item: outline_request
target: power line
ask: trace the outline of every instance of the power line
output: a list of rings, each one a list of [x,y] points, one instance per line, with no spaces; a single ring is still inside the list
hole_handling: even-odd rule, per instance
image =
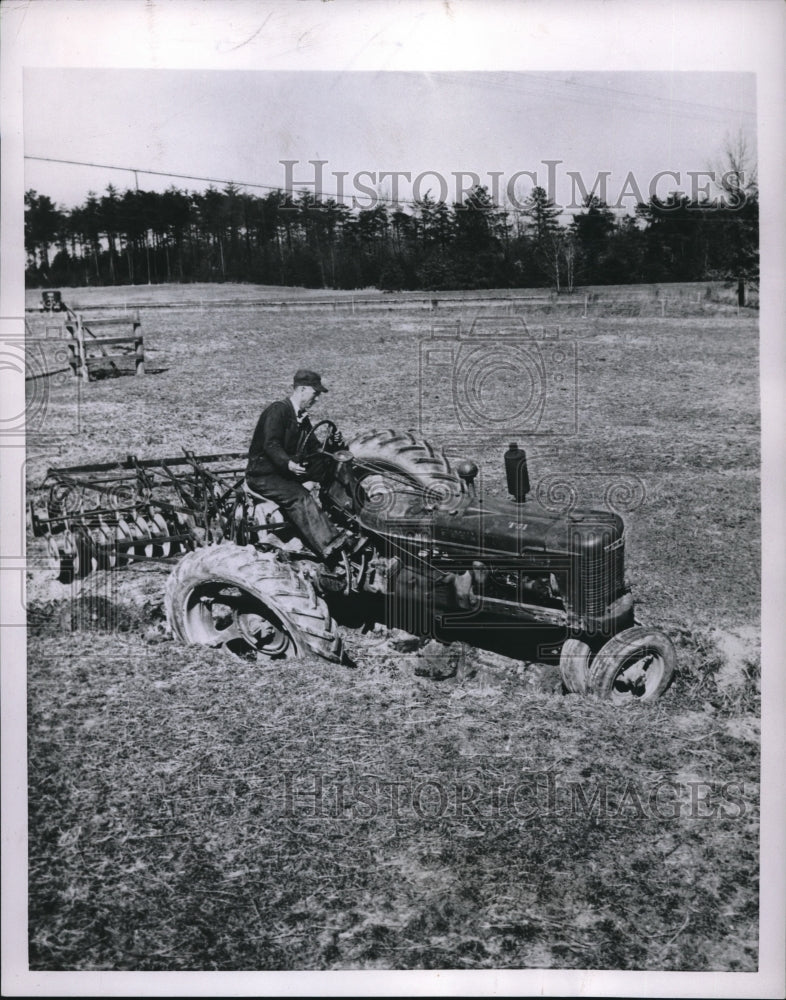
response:
[[[292,194],[292,190],[287,190],[281,185],[262,184],[257,182],[247,182],[153,170],[137,167],[102,164],[89,161],[78,161],[59,158],[25,155],[23,159],[41,162],[82,166],[123,172],[136,174],[144,174],[171,178],[200,181],[224,185],[253,188]],[[414,207],[422,204],[422,200],[395,198],[374,191],[374,205],[381,202],[391,205],[403,205]],[[320,197],[357,200],[357,193],[327,192],[320,189]],[[313,182],[302,182],[293,186],[297,191],[313,186]],[[426,197],[430,194],[427,190]]]
[[[222,184],[234,184],[238,186],[259,188],[269,190],[281,190],[281,186],[268,185],[251,182],[234,181],[216,178],[153,170],[137,167],[111,165],[85,161],[79,161],[57,158],[35,156],[25,154],[24,159],[29,160],[62,164],[84,166],[110,170],[183,179]]]
[[[179,173],[145,169],[140,167],[122,166],[103,164],[87,161],[79,161],[57,158],[25,155],[23,159],[44,162],[81,166],[139,174],[142,174],[197,181],[248,188],[256,188],[271,191],[284,191],[283,185],[273,185],[183,174]],[[375,202],[384,202],[390,204],[403,204],[413,206],[419,202],[400,198],[396,199],[375,192]],[[320,191],[320,196],[338,199],[345,199],[356,198],[356,194],[329,192]],[[294,188],[302,189],[312,185],[305,181]]]

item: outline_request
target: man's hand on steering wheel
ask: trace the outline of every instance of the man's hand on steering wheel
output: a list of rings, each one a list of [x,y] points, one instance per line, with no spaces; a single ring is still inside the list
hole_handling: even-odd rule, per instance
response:
[[[306,440],[306,444],[313,441],[317,444],[319,452],[334,451],[346,446],[343,437],[334,422],[326,419],[318,422],[310,429],[308,436]],[[321,441],[316,432],[323,428],[327,428],[327,432]]]

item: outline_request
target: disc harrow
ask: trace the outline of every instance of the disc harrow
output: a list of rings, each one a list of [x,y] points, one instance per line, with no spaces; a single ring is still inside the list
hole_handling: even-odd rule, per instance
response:
[[[188,450],[180,457],[142,460],[131,454],[122,462],[50,468],[41,485],[27,502],[32,535],[46,539],[47,561],[57,579],[65,584],[99,570],[111,570],[142,561],[171,559],[186,551],[227,538],[243,544],[255,543],[263,532],[276,533],[286,528],[282,518],[275,516],[275,505],[260,504],[248,497],[243,488],[246,454],[236,453],[197,456]]]

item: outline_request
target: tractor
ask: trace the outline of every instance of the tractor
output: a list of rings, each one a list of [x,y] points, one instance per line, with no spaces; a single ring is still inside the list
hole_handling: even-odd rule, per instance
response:
[[[557,514],[530,497],[525,453],[513,445],[504,458],[509,497],[487,496],[478,489],[478,466],[468,459],[454,464],[414,431],[365,431],[346,443],[334,423],[324,419],[311,430],[318,445],[303,459],[315,498],[349,540],[337,562],[326,566],[304,543],[275,503],[251,491],[245,482],[242,453],[141,460],[131,455],[119,463],[50,470],[30,509],[34,534],[46,536],[51,561],[62,582],[144,559],[177,560],[166,587],[165,606],[170,631],[180,642],[221,648],[242,659],[283,658],[312,653],[340,663],[344,654],[337,622],[352,608],[363,608],[362,621],[374,619],[418,635],[482,646],[503,639],[519,659],[557,659],[565,691],[623,703],[656,701],[671,683],[677,655],[667,634],[639,623],[625,575],[625,535],[622,517],[610,511],[583,508]]]

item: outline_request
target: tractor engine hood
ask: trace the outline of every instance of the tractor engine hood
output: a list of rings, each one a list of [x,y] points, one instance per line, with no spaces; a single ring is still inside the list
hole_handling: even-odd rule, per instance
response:
[[[429,524],[434,542],[439,549],[447,549],[458,555],[463,550],[481,559],[487,556],[534,556],[538,553],[573,554],[600,552],[622,539],[625,527],[621,518],[612,512],[587,508],[575,509],[567,513],[559,513],[544,507],[534,500],[518,503],[511,500],[485,497],[481,499],[468,499],[457,510],[436,510],[429,515]]]

